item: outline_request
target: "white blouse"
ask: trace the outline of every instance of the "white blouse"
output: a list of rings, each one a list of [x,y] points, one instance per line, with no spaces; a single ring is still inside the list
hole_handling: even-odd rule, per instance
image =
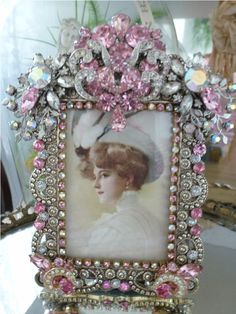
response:
[[[166,258],[167,235],[167,231],[160,223],[157,217],[148,210],[142,207],[138,201],[138,192],[132,191],[125,191],[116,205],[116,212],[112,214],[105,213],[94,223],[92,227],[85,231],[80,233],[80,240],[73,242],[80,257],[108,259],[119,259],[158,260]]]

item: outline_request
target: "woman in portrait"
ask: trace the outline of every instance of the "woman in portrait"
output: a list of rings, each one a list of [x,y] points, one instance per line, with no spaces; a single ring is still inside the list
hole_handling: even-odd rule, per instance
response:
[[[161,154],[157,147],[148,134],[141,129],[129,124],[122,132],[117,132],[110,129],[100,120],[100,124],[101,128],[94,124],[88,137],[90,144],[86,146],[86,140],[82,139],[83,146],[76,147],[76,152],[80,159],[79,169],[82,176],[92,181],[93,186],[99,203],[112,206],[114,209],[114,213],[103,213],[99,219],[95,221],[91,227],[81,233],[81,241],[78,242],[78,251],[81,256],[91,257],[118,258],[125,258],[152,259],[156,256],[164,259],[166,256],[158,256],[158,252],[163,252],[163,244],[167,235],[166,231],[160,223],[157,216],[139,203],[139,193],[143,185],[157,180],[163,172],[163,159]],[[94,133],[96,138],[95,142],[91,146],[91,137]],[[74,133],[78,130],[82,134],[80,125],[80,130],[75,128]]]

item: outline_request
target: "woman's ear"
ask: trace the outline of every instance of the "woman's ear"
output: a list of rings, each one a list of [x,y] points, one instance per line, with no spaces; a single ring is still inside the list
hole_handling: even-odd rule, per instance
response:
[[[131,187],[133,187],[134,177],[134,175],[130,174],[127,176],[126,185],[126,186]]]

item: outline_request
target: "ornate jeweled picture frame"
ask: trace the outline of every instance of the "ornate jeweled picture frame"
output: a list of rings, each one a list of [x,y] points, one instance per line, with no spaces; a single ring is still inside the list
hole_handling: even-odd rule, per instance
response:
[[[3,102],[22,121],[12,121],[11,128],[17,131],[17,139],[30,140],[34,137],[33,148],[38,154],[33,162],[34,168],[30,181],[30,187],[35,200],[34,210],[37,216],[34,224],[36,231],[33,237],[31,261],[39,268],[35,280],[45,288],[42,294],[43,299],[65,304],[70,303],[97,305],[108,307],[112,304],[123,309],[130,307],[143,309],[149,306],[162,306],[172,310],[189,305],[188,294],[198,288],[198,276],[202,270],[203,246],[200,236],[201,228],[198,222],[202,215],[202,206],[207,197],[208,187],[204,174],[205,166],[202,158],[206,152],[206,139],[212,131],[211,140],[215,142],[226,139],[225,133],[230,113],[224,113],[219,104],[222,97],[228,98],[226,80],[212,73],[201,55],[196,55],[192,61],[185,62],[179,55],[167,55],[159,30],[151,30],[141,25],[130,25],[130,18],[122,13],[112,18],[111,25],[101,25],[92,30],[81,28],[80,36],[71,53],[45,59],[40,53],[35,55],[32,66],[26,74],[19,77],[19,87],[8,86],[7,93],[11,96]],[[140,194],[144,206],[139,206],[133,199],[134,194]],[[121,208],[126,210],[118,211],[117,201],[122,201]],[[124,200],[124,196],[132,196],[131,201]],[[111,206],[104,209],[102,203]]]

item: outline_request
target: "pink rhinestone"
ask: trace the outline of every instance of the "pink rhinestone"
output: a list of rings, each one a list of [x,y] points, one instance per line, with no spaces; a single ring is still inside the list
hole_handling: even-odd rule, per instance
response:
[[[184,280],[188,280],[198,276],[202,270],[202,267],[198,265],[194,264],[187,264],[183,266],[178,270],[177,274],[180,275],[186,279]]]
[[[120,285],[119,289],[123,292],[125,292],[129,291],[130,287],[130,285],[126,282],[122,282]]]
[[[101,42],[105,47],[109,48],[114,44],[116,37],[115,29],[112,26],[108,25],[98,25],[93,31],[92,38],[93,40]]]
[[[204,172],[205,170],[205,166],[204,162],[201,162],[194,164],[193,169],[194,172],[198,174],[200,174]]]
[[[42,230],[45,226],[45,222],[38,220],[37,219],[34,223],[35,228],[38,230]]]
[[[39,152],[43,150],[44,150],[45,146],[44,141],[38,139],[34,141],[33,144],[33,149]]]
[[[110,92],[113,92],[115,89],[115,83],[114,74],[113,72],[110,68],[104,67],[98,70],[98,74],[97,79],[99,88],[102,88]]]
[[[77,109],[82,109],[83,107],[83,102],[78,101],[77,103],[76,101],[76,105],[75,105]]]
[[[169,221],[172,223],[176,221],[176,216],[172,214],[170,215],[169,216]]]
[[[114,96],[110,94],[106,93],[102,93],[104,94],[100,95],[99,100],[97,103],[97,108],[101,110],[106,111],[108,112],[112,110],[115,106]]]
[[[126,38],[125,36],[127,42],[131,47],[135,47],[138,43],[139,42],[144,40],[148,40],[150,39],[150,35],[149,30],[146,26],[142,25],[134,25],[130,27],[126,34]]]
[[[31,255],[30,257],[30,261],[34,264],[39,268],[43,270],[47,270],[49,269],[51,265],[50,261],[43,257],[35,255]]]
[[[22,102],[21,109],[22,113],[25,113],[30,110],[34,107],[38,99],[39,95],[39,90],[33,87],[32,87],[28,89],[22,94]]]
[[[110,266],[110,262],[108,261],[104,261],[103,264],[104,267],[108,268]]]
[[[156,30],[152,30],[151,33],[151,37],[154,39],[160,39],[161,37],[161,30],[159,29],[154,29]]]
[[[42,159],[38,157],[35,157],[33,161],[33,166],[38,169],[42,169],[44,167],[45,163],[46,162]]]
[[[195,225],[190,229],[190,233],[194,236],[199,236],[201,233],[201,227],[199,225]]]
[[[36,214],[38,214],[45,211],[46,208],[45,205],[39,202],[35,204],[34,209]]]
[[[149,263],[143,263],[142,267],[143,265],[143,269],[144,267],[145,269],[149,268]]]
[[[175,136],[174,138],[174,142],[177,143],[180,141],[180,137],[179,136]]]
[[[62,190],[65,188],[65,183],[62,181],[61,180],[58,184],[59,189]]]
[[[173,262],[169,262],[171,263],[168,263],[167,267],[169,271],[174,272],[176,272],[178,270],[178,266]]]
[[[156,294],[160,297],[165,299],[167,298],[171,298],[173,295],[173,290],[170,284],[166,283],[163,283],[161,284],[157,287],[155,291],[156,291]]]
[[[91,266],[91,261],[90,260],[86,260],[84,263],[86,267],[87,265],[87,267]]]
[[[202,209],[200,208],[195,208],[193,209],[192,209],[191,213],[191,217],[194,219],[198,219],[202,217]]]
[[[99,67],[98,61],[95,59],[90,62],[88,63],[81,63],[80,66],[81,69],[92,69],[97,70]]]
[[[130,23],[130,17],[122,13],[121,13],[112,17],[111,24],[115,29],[117,34],[119,37],[123,37],[127,31],[129,27]]]
[[[65,168],[65,164],[63,162],[59,162],[61,163],[58,163],[58,169],[62,170],[63,169]]]
[[[154,47],[159,50],[165,51],[166,50],[166,46],[165,45],[162,41],[158,40],[154,40]]]
[[[131,55],[133,50],[132,49],[127,43],[122,42],[114,44],[109,50],[109,53],[111,57],[112,61],[114,58],[116,62],[118,61],[123,62],[127,60]]]
[[[176,202],[177,198],[175,195],[171,195],[170,198],[171,203],[172,202]]]
[[[175,235],[173,234],[169,234],[168,236],[168,240],[169,242],[173,242],[175,239]]]
[[[61,111],[67,110],[66,109],[66,103],[61,103],[60,106]]]
[[[172,252],[173,253],[168,253],[168,259],[171,260],[175,258],[175,254]]]
[[[140,96],[146,96],[150,93],[151,87],[150,83],[141,82],[140,80],[137,85],[135,89],[134,87],[134,91],[137,91],[139,97]]]
[[[171,176],[171,182],[173,183],[177,182],[178,179],[177,176]]]
[[[62,278],[59,283],[60,289],[66,294],[72,293],[74,290],[74,286],[72,282],[68,279],[66,278]]]
[[[202,156],[203,155],[206,153],[206,145],[204,144],[196,144],[193,148],[193,150],[194,154]]]
[[[60,149],[64,149],[65,147],[65,143],[64,142],[60,142],[58,145],[58,146]]]
[[[65,202],[64,201],[60,201],[59,203],[59,207],[62,209],[66,208],[65,207]]]
[[[219,114],[221,110],[220,101],[220,96],[214,91],[215,90],[209,87],[205,87],[207,88],[204,88],[201,94],[202,98],[203,101],[207,109],[208,109],[214,112]]]
[[[62,267],[64,264],[64,260],[61,258],[56,258],[54,261],[55,266],[60,267]]]
[[[61,122],[59,125],[59,128],[62,130],[64,130],[66,126],[65,122]]]
[[[179,157],[176,156],[172,157],[172,163],[174,163],[174,164],[178,162],[178,158]]]
[[[157,111],[161,112],[162,111],[166,108],[165,107],[163,104],[158,104],[157,107]]]
[[[111,288],[111,286],[110,281],[106,281],[108,280],[104,281],[102,285],[103,289],[107,290]]]
[[[124,261],[123,266],[126,268],[130,267],[130,263],[129,262],[125,262]]]
[[[60,239],[59,242],[59,246],[61,247],[65,247],[65,240],[64,239]]]
[[[141,75],[139,71],[136,69],[129,69],[124,72],[121,79],[120,92],[122,93],[130,89],[136,88],[135,87],[140,80],[141,79]]]
[[[65,227],[65,222],[61,220],[60,222],[59,220],[59,226],[61,229]]]
[[[123,311],[128,311],[129,307],[129,302],[127,301],[120,301],[119,304],[120,304]]]
[[[126,118],[124,116],[122,111],[118,105],[113,112],[110,122],[110,124],[113,130],[118,131],[116,132],[122,131],[125,127],[127,123]]]

